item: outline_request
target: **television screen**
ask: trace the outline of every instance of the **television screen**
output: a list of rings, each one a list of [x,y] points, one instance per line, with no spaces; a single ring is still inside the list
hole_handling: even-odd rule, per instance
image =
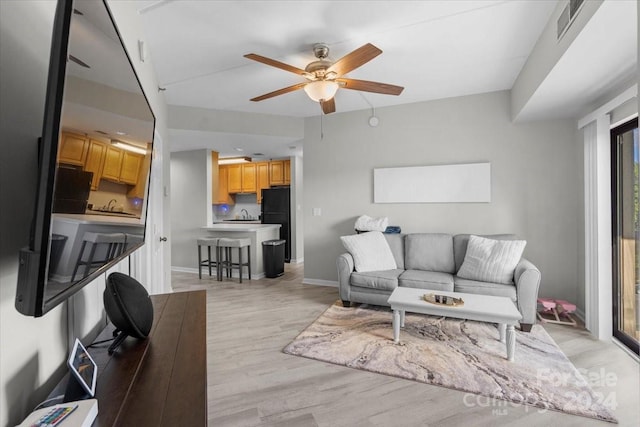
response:
[[[106,2],[101,0],[59,0],[54,22],[43,130],[40,142],[39,176],[35,212],[29,246],[21,251],[15,306],[20,313],[32,316],[41,316],[65,300],[144,243],[147,200],[155,119]]]

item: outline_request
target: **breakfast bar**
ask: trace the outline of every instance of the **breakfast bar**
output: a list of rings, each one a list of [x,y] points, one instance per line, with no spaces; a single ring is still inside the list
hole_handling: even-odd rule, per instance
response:
[[[265,277],[262,248],[262,242],[275,239],[279,239],[281,224],[232,223],[217,223],[203,228],[207,233],[207,237],[232,238],[249,238],[251,242],[250,254],[251,258],[251,271],[253,279],[259,279]]]

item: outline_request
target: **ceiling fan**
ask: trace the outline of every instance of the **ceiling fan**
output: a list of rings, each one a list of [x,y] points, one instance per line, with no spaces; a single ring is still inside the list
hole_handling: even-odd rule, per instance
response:
[[[351,52],[335,62],[327,60],[329,53],[329,48],[325,43],[314,44],[313,50],[317,60],[308,64],[304,70],[263,56],[251,53],[243,56],[249,59],[303,76],[307,81],[277,90],[251,99],[256,102],[301,89],[304,89],[308,96],[313,100],[320,103],[323,113],[328,114],[336,111],[334,97],[339,88],[393,95],[398,95],[403,91],[403,87],[384,83],[346,78],[344,75],[368,62],[383,52],[380,49],[369,43]]]

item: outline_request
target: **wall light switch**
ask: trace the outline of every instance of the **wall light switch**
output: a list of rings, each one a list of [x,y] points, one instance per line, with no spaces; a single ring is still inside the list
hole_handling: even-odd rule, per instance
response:
[[[313,208],[312,211],[312,215],[315,216],[321,216],[322,212],[321,214],[321,208]]]

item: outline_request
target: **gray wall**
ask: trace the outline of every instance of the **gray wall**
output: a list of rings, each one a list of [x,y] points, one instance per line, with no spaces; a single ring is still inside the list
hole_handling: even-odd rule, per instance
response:
[[[368,125],[369,111],[324,116],[322,139],[319,117],[308,118],[305,123],[304,160],[304,194],[305,279],[312,281],[337,281],[335,258],[344,251],[337,237],[353,233],[355,219],[360,215],[387,216],[390,224],[401,226],[404,233],[427,232],[470,233],[515,233],[528,242],[525,253],[542,271],[541,295],[576,300],[579,225],[577,220],[582,214],[580,173],[583,158],[577,156],[576,124],[570,120],[514,124],[510,118],[510,93],[499,92],[377,109],[380,123],[376,129]],[[491,162],[492,172],[492,202],[485,204],[373,204],[373,168],[468,163]],[[312,208],[321,208],[322,216],[312,216]]]
[[[171,192],[172,196],[171,213],[171,221],[172,237],[171,241],[172,263],[174,267],[197,269],[197,252],[196,239],[205,233],[200,228],[208,224],[207,213],[211,211],[211,196],[207,197],[211,190],[211,186],[207,184],[207,176],[212,176],[206,172],[210,165],[211,159],[209,150],[195,150],[171,153],[170,167],[171,171]]]
[[[24,317],[14,309],[15,290],[17,279],[19,249],[28,244],[29,231],[35,199],[37,172],[37,138],[41,135],[52,28],[56,1],[0,1],[0,139],[2,146],[0,161],[0,297],[0,425],[16,425],[49,393],[65,371],[67,337],[65,305],[59,306],[41,318]],[[166,134],[166,106],[158,93],[151,59],[140,65],[132,55],[139,76],[156,115],[156,126],[161,136]],[[94,282],[86,287],[81,294],[84,310],[79,310],[81,330],[71,332],[80,335],[97,324],[102,317],[101,299],[95,299],[99,285]],[[111,10],[128,47],[137,47],[138,15],[129,3],[117,2]]]

